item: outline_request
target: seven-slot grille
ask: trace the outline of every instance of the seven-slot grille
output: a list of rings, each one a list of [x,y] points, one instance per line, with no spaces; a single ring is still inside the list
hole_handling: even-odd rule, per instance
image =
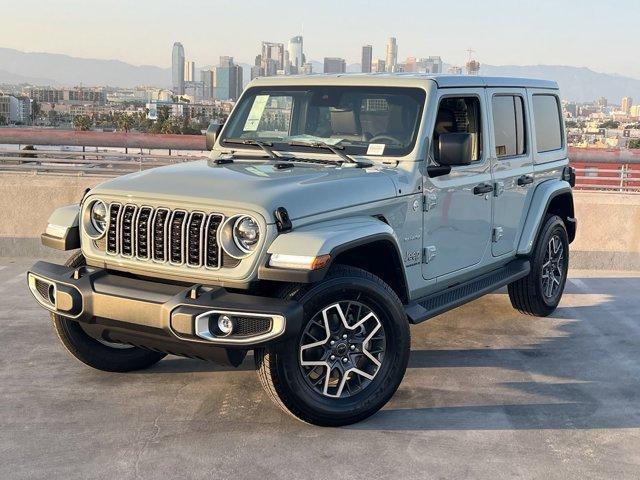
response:
[[[173,265],[187,265],[191,267],[204,267],[212,269],[220,268],[222,258],[220,245],[218,241],[218,229],[224,218],[221,214],[214,213],[208,214],[199,211],[189,212],[179,209],[173,210],[128,204],[110,203],[109,208],[109,222],[107,234],[106,250],[108,254],[143,260],[151,260],[162,263],[167,262]]]

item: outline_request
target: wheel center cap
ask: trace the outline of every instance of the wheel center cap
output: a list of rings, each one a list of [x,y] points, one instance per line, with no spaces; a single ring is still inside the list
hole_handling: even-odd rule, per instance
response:
[[[348,344],[344,342],[339,342],[341,343],[337,343],[334,347],[334,351],[336,355],[342,356],[346,354],[348,350]]]

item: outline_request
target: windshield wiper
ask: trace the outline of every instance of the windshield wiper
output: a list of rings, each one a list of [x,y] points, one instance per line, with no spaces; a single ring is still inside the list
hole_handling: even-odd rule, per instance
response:
[[[280,154],[276,154],[274,150],[270,147],[273,147],[273,143],[269,142],[265,142],[260,140],[252,139],[230,138],[232,139],[224,139],[223,142],[228,144],[247,145],[257,146],[263,150],[271,159],[285,160],[289,160],[293,157],[288,156],[284,156]]]
[[[339,163],[351,163],[356,165],[360,167],[367,166],[371,166],[370,164],[363,162],[357,161],[348,155],[341,151],[345,149],[343,146],[331,145],[324,142],[310,142],[296,141],[292,141],[287,144],[290,146],[323,149],[328,150],[338,156],[342,159]]]

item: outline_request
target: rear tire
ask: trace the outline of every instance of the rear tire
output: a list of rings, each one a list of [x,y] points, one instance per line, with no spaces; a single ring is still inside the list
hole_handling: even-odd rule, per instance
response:
[[[267,394],[286,412],[304,422],[322,426],[341,426],[358,422],[377,412],[395,393],[405,373],[410,351],[409,325],[401,302],[393,290],[379,278],[363,270],[351,266],[335,265],[323,281],[312,285],[292,285],[282,297],[300,301],[305,316],[300,334],[280,346],[256,350],[255,357],[259,378]]]
[[[555,215],[547,215],[530,259],[531,263],[531,271],[527,276],[508,285],[508,291],[512,306],[524,314],[544,317],[553,313],[561,300],[566,281],[569,263],[569,246],[568,237],[565,225],[561,218]]]
[[[126,372],[149,368],[167,355],[163,353],[155,352],[132,346],[121,344],[113,344],[102,339],[98,340],[87,333],[80,323],[52,313],[51,315],[53,326],[60,340],[68,352],[83,363],[98,370],[113,372]],[[79,251],[64,264],[69,267],[74,268],[85,265],[84,257]]]

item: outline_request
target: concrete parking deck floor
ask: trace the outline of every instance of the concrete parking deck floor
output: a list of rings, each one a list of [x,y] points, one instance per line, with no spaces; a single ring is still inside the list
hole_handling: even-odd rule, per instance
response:
[[[147,371],[125,374],[108,374],[87,368],[67,355],[49,325],[48,317],[27,294],[24,275],[31,261],[0,260],[0,479],[37,478],[113,478],[241,478],[286,479],[345,478],[489,478],[638,478],[640,470],[640,277],[627,273],[573,272],[561,306],[551,318],[529,318],[514,312],[504,291],[493,294],[413,328],[413,350],[407,375],[393,400],[373,418],[348,428],[326,429],[305,425],[284,414],[263,394],[249,359],[239,370],[222,369],[200,361],[169,357]]]

